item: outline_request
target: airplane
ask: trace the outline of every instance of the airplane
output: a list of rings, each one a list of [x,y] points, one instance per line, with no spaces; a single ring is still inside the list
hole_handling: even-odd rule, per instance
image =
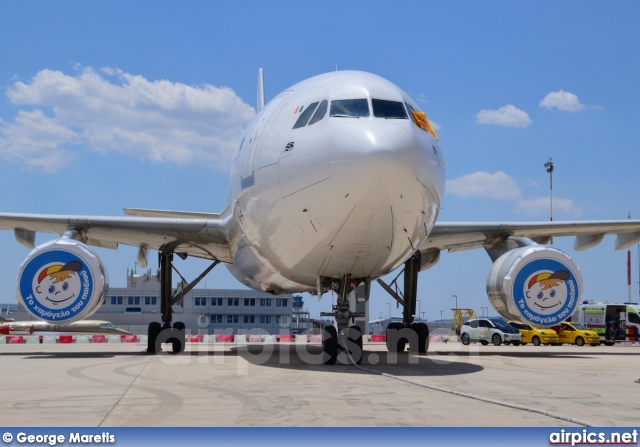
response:
[[[226,195],[226,207],[219,213],[124,208],[123,217],[0,213],[0,229],[13,230],[17,240],[32,250],[20,267],[16,297],[33,316],[52,323],[67,323],[89,317],[101,304],[106,286],[105,269],[92,246],[117,249],[119,244],[138,247],[137,262],[145,268],[149,251],[158,250],[161,278],[160,321],[149,324],[147,352],[159,353],[162,343],[171,341],[174,354],[184,349],[184,325],[180,321],[172,325],[171,305],[221,262],[239,281],[250,288],[273,294],[307,292],[320,296],[330,290],[338,296],[331,312],[325,314],[337,323],[325,327],[322,345],[324,363],[332,364],[348,353],[356,363],[361,361],[362,337],[360,328],[350,323],[358,315],[351,309],[349,298],[357,285],[364,285],[364,299],[369,300],[372,281],[376,281],[403,306],[403,321],[387,327],[387,350],[427,352],[429,329],[425,323],[415,321],[418,273],[436,265],[441,253],[484,248],[493,262],[487,282],[488,299],[496,311],[505,318],[539,327],[552,326],[569,317],[580,303],[583,289],[580,271],[569,255],[547,244],[551,237],[575,235],[575,250],[583,250],[599,244],[606,234],[616,234],[615,248],[619,250],[640,242],[640,221],[437,223],[445,182],[445,161],[436,131],[416,102],[392,82],[374,74],[358,71],[337,71],[315,76],[291,86],[265,104],[263,70],[258,71],[257,113],[244,132],[232,159]],[[172,266],[174,254],[183,259],[190,255],[211,260],[211,265],[182,291],[172,289]],[[404,285],[400,293],[380,278],[402,267]],[[36,232],[59,233],[60,238],[35,247]]]
[[[17,321],[0,317],[0,335],[80,335],[101,334],[124,335],[130,335],[132,334],[113,325],[112,322],[96,320],[82,320],[69,323],[57,324],[44,321]]]

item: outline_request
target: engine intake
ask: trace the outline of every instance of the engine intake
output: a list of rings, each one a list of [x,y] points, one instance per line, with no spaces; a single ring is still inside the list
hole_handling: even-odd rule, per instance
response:
[[[530,324],[535,327],[549,327],[564,321],[572,315],[581,301],[583,288],[580,270],[570,257],[565,253],[550,246],[532,245],[509,251],[498,258],[491,268],[487,281],[487,292],[490,303],[497,312],[505,318]]]
[[[67,323],[87,318],[94,313],[101,304],[108,286],[104,267],[99,257],[91,248],[80,242],[72,239],[64,238],[42,244],[33,249],[22,264],[19,271],[16,298],[30,314],[39,319],[57,323]]]

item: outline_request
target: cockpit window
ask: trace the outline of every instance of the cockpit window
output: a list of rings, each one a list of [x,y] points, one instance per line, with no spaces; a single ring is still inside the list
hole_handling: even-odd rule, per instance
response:
[[[326,114],[328,107],[328,102],[327,100],[323,100],[320,104],[315,113],[309,122],[309,126],[323,119]]]
[[[407,114],[403,105],[402,102],[379,99],[372,99],[373,113],[375,117],[394,119],[407,119]]]
[[[306,126],[308,122],[319,103],[315,101],[315,103],[310,104],[302,113],[298,119],[293,127],[293,129],[294,129]]]
[[[330,117],[366,117],[370,115],[367,99],[350,99],[346,100],[335,100],[331,102],[330,113]]]

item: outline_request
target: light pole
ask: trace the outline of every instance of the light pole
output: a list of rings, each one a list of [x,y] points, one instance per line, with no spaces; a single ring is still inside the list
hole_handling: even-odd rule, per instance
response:
[[[458,296],[457,298],[457,295],[452,295],[453,298],[455,298],[455,309],[458,309],[457,300]]]
[[[389,307],[389,322],[391,322],[391,304],[389,303],[387,303]]]
[[[443,310],[440,310],[441,315],[441,319],[440,322],[442,322],[443,318]]]
[[[421,312],[422,317],[421,321],[424,321],[424,313],[426,312]]]
[[[548,162],[544,164],[546,170],[550,175],[550,222],[554,221],[553,220],[552,194],[552,174],[554,169],[554,165],[551,157],[549,157]],[[550,240],[550,245],[553,245],[553,237],[551,237]]]

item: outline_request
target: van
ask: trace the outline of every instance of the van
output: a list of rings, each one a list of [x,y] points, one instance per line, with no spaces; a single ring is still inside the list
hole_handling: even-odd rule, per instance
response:
[[[588,301],[584,301],[577,309],[568,321],[581,324],[599,334],[602,343],[608,346],[612,346],[615,343],[628,340],[631,341],[640,341],[640,309],[636,303],[617,303]]]

